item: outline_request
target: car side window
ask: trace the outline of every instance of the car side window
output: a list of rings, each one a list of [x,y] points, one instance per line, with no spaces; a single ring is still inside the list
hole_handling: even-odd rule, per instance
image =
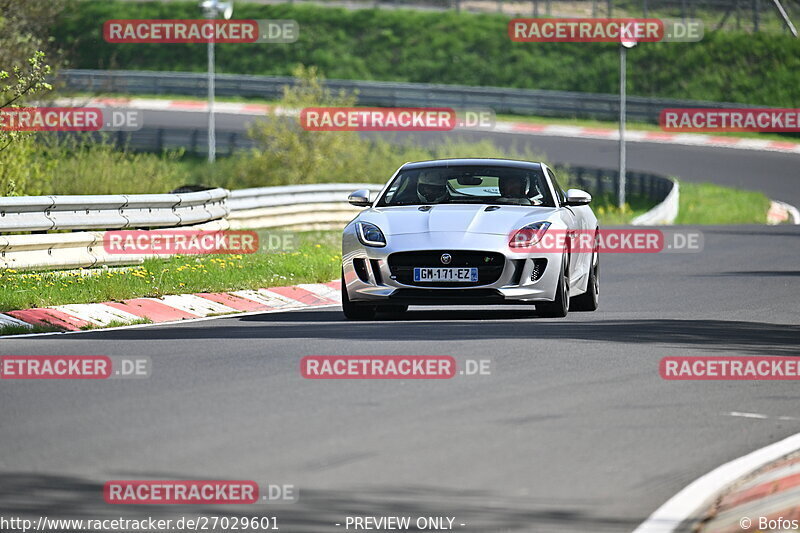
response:
[[[566,195],[556,178],[554,173],[547,167],[547,172],[548,176],[553,184],[557,195],[558,195],[559,201],[562,205],[566,203]]]

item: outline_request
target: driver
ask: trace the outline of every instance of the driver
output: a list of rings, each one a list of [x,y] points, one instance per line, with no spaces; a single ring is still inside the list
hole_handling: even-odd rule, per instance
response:
[[[500,196],[505,198],[520,199],[527,199],[527,177],[518,175],[502,177],[499,181],[499,186]]]
[[[446,185],[444,179],[430,172],[424,172],[419,175],[417,186],[417,194],[420,200],[425,203],[441,203],[447,198],[448,194]]]

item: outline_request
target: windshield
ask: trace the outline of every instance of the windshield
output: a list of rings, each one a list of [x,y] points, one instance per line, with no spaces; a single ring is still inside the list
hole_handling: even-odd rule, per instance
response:
[[[514,168],[499,166],[457,166],[453,167],[423,167],[400,172],[392,182],[385,194],[376,203],[377,207],[411,205],[457,204],[475,203],[482,204],[503,204],[554,207],[554,202],[543,173],[541,169]]]

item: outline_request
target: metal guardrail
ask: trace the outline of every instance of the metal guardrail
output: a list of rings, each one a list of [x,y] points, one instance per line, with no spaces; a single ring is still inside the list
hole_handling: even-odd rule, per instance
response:
[[[88,267],[100,265],[138,264],[147,256],[141,255],[117,255],[106,252],[103,246],[103,233],[98,231],[81,231],[70,233],[45,233],[49,231],[76,230],[108,230],[176,227],[210,230],[228,229],[229,225],[226,218],[230,212],[227,190],[218,188],[199,192],[171,194],[43,196],[33,197],[0,197],[0,268],[29,269]],[[24,235],[14,234],[22,232],[38,232]]]
[[[107,252],[104,246],[104,233],[99,231],[82,231],[73,233],[57,233],[22,235],[0,235],[0,268],[20,270],[33,270],[60,269],[101,266],[114,266],[138,264],[148,257],[156,257],[155,255],[139,254],[115,254]],[[225,218],[197,225],[182,226],[183,229],[201,231],[220,231],[229,229],[230,225]]]
[[[35,231],[98,229],[119,229],[185,226],[225,218],[230,210],[227,204],[229,191],[219,188],[205,191],[177,194],[97,195],[10,197],[0,197],[0,233]]]
[[[322,229],[341,228],[350,220],[356,216],[361,209],[350,205],[346,200],[347,194],[359,189],[368,189],[372,194],[376,194],[383,188],[382,184],[343,184],[302,185],[256,188],[236,190],[232,191],[230,200],[231,212],[229,219],[232,228],[237,229],[279,228],[286,229]]]
[[[619,95],[558,91],[411,83],[345,80],[326,80],[326,86],[335,91],[357,92],[359,105],[390,107],[427,107],[490,108],[499,113],[617,120],[619,113]],[[140,71],[62,70],[58,78],[71,90],[98,93],[150,94],[173,94],[205,97],[207,93],[206,73]],[[266,76],[218,74],[215,79],[215,88],[217,96],[249,97],[276,99],[281,98],[284,86],[295,84],[295,78]],[[732,108],[755,107],[742,104],[627,96],[627,115],[630,120],[656,123],[663,108]]]

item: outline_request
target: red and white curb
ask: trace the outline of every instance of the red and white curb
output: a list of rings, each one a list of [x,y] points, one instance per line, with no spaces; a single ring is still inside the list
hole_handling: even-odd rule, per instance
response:
[[[133,324],[145,319],[153,323],[162,323],[240,313],[268,312],[293,310],[310,307],[336,305],[341,303],[340,280],[326,283],[309,284],[253,290],[244,290],[228,292],[170,295],[159,298],[137,298],[115,302],[61,305],[52,307],[27,309],[0,313],[0,326],[14,326],[30,328],[42,326],[64,331],[78,331],[90,328],[103,328],[112,324],[117,325]]]
[[[800,154],[800,143],[791,142],[688,133],[675,133],[655,131],[628,130],[626,134],[626,142],[635,142],[673,144],[691,146],[704,146],[762,151],[770,151]],[[619,133],[617,129],[519,122],[502,122],[498,121],[493,128],[463,128],[468,130],[493,131],[524,135],[541,135],[574,138],[613,140],[619,140]],[[207,102],[197,100],[163,100],[136,98],[118,98],[94,98],[80,102],[82,105],[100,107],[120,107],[147,110],[161,110],[199,112],[207,112]],[[256,116],[266,114],[273,107],[265,104],[219,102],[215,104],[215,112]],[[63,99],[58,103],[77,105],[77,99]],[[288,109],[279,110],[279,114],[297,114]]]
[[[760,505],[775,503],[779,506],[789,501],[783,499],[787,494],[794,499],[794,506],[800,505],[800,494],[795,490],[797,486],[789,486],[794,481],[785,481],[779,486],[793,492],[774,491],[769,476],[770,471],[779,479],[791,478],[792,474],[783,468],[793,468],[797,463],[790,464],[778,463],[779,472],[772,470],[772,465],[800,451],[800,432],[778,442],[727,463],[696,480],[670,499],[637,528],[633,533],[673,533],[696,530],[693,526],[708,518],[707,512],[717,503],[727,501],[734,506],[729,509],[731,514],[723,517],[726,521],[717,525],[728,525],[728,519],[738,514],[735,531],[758,530],[758,518],[777,509]],[[728,529],[703,529],[702,533],[720,533]],[[747,492],[748,488],[758,488],[758,492]],[[751,519],[752,530],[747,522],[743,518]],[[743,495],[753,499],[744,501]],[[742,506],[752,503],[752,508]],[[705,524],[711,528],[714,522]],[[754,513],[745,516],[745,511]],[[729,494],[733,499],[726,500]],[[744,487],[744,491],[740,492],[740,487]],[[740,527],[747,524],[748,528]],[[761,498],[761,493],[767,497]]]
[[[800,454],[766,466],[725,493],[709,511],[709,517],[698,532],[704,533],[732,533],[746,531],[798,531],[800,522]]]

